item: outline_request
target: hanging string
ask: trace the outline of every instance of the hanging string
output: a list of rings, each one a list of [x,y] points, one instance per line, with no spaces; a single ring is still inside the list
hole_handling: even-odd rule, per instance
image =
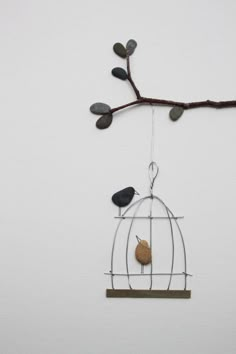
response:
[[[151,103],[152,114],[151,119],[152,117],[151,126],[151,139],[150,158],[150,163],[148,168],[149,170],[150,188],[150,194],[153,195],[153,188],[155,180],[159,171],[159,169],[155,161],[154,162],[154,157],[155,139],[155,108]]]
[[[154,156],[155,140],[155,107],[151,104],[152,113],[151,130],[151,141],[150,158],[150,162],[151,164],[154,160]]]

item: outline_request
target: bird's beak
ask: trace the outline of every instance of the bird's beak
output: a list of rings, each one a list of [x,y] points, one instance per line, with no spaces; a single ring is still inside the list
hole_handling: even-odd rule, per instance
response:
[[[137,195],[141,195],[135,190],[134,194]]]
[[[137,242],[140,243],[141,239],[136,235]]]

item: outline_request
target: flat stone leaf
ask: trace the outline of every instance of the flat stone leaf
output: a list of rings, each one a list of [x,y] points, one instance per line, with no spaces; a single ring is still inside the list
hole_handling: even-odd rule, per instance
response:
[[[117,67],[112,70],[112,75],[122,80],[126,80],[127,78],[127,73],[123,68]]]
[[[132,55],[134,52],[137,46],[137,42],[135,40],[131,39],[127,42],[126,47],[127,53],[128,55]]]
[[[109,114],[106,114],[99,118],[96,123],[96,127],[99,129],[104,129],[108,128],[111,124],[113,119],[113,117],[111,113],[107,113]]]
[[[92,105],[91,104],[90,111],[94,114],[99,114],[97,115],[109,113],[111,108],[110,107],[110,106],[104,103],[97,102]]]
[[[126,58],[127,57],[127,53],[126,48],[122,45],[124,44],[119,43],[115,43],[113,47],[114,52],[119,56],[123,58]]]
[[[184,111],[185,110],[181,107],[179,106],[175,106],[170,110],[169,115],[170,119],[173,121],[177,121],[182,115]]]

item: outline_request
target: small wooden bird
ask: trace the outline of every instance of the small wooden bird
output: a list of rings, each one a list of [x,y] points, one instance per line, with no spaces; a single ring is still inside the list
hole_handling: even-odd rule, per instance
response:
[[[135,194],[139,195],[139,193],[132,187],[128,187],[126,188],[121,190],[112,195],[112,199],[113,203],[120,208],[123,207],[124,207],[130,204]]]

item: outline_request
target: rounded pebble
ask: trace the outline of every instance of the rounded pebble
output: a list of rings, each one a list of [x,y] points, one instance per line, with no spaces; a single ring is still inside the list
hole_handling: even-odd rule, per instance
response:
[[[132,55],[134,52],[137,46],[137,42],[135,40],[131,39],[127,42],[126,47],[127,53],[128,55]]]
[[[182,115],[184,111],[185,110],[181,107],[179,106],[175,106],[170,110],[169,115],[170,119],[173,121],[177,121]]]
[[[92,105],[91,104],[90,111],[94,114],[99,114],[97,115],[109,113],[110,109],[111,109],[110,106],[104,103],[97,102]]]
[[[104,129],[108,128],[111,124],[113,119],[113,117],[111,113],[107,114],[106,114],[102,116],[98,119],[96,123],[96,127],[99,129]]]
[[[123,58],[126,58],[127,57],[127,53],[126,48],[122,45],[124,44],[119,43],[115,43],[113,47],[114,52],[119,56]]]
[[[142,264],[142,265],[146,265],[150,263],[151,263],[151,250],[147,241],[145,240],[140,240],[135,250],[135,256],[138,262]]]
[[[122,80],[126,80],[127,78],[127,73],[123,68],[117,67],[112,70],[112,75]]]

